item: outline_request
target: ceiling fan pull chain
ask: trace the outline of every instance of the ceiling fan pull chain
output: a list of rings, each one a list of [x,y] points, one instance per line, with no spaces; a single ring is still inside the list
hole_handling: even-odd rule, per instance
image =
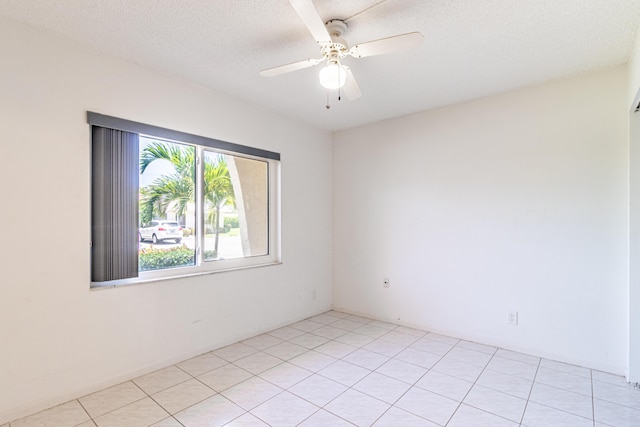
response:
[[[339,86],[338,89],[338,101],[341,101],[341,90],[342,86]],[[338,70],[339,81],[341,80],[340,75],[343,71],[342,67],[341,66]]]
[[[325,107],[328,111],[331,108],[330,105],[329,90],[326,90],[326,103]]]

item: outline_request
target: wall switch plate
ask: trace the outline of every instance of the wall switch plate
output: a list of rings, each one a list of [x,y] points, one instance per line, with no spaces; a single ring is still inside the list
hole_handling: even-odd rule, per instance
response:
[[[516,311],[509,311],[508,313],[507,320],[507,324],[514,326],[517,326],[518,324],[518,312]]]

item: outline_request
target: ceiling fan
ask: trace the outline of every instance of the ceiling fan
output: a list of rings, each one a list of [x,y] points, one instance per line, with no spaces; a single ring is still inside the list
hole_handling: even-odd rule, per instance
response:
[[[312,0],[289,0],[292,5],[320,47],[321,58],[316,59],[311,58],[263,70],[259,73],[263,76],[270,77],[307,68],[326,61],[326,66],[321,70],[319,76],[321,85],[328,89],[340,89],[350,101],[360,98],[362,94],[350,68],[341,63],[342,59],[348,56],[359,58],[389,53],[415,47],[422,43],[424,38],[420,32],[412,32],[358,44],[349,48],[346,42],[341,38],[347,30],[347,24],[344,20],[336,19],[331,19],[324,23],[314,6]]]

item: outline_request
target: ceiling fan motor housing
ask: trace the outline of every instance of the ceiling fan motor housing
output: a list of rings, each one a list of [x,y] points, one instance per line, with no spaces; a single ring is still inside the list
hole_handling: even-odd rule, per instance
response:
[[[337,19],[332,19],[324,23],[332,39],[332,43],[321,43],[321,52],[324,57],[330,60],[336,60],[344,58],[348,54],[347,43],[342,37],[346,32],[348,26],[344,21]]]

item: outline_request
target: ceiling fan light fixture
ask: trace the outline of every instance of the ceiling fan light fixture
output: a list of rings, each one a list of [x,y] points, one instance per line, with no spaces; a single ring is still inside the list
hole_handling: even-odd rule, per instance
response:
[[[320,71],[319,75],[319,79],[321,84],[324,88],[334,90],[343,87],[346,81],[347,74],[345,69],[342,65],[337,62],[331,62]]]

